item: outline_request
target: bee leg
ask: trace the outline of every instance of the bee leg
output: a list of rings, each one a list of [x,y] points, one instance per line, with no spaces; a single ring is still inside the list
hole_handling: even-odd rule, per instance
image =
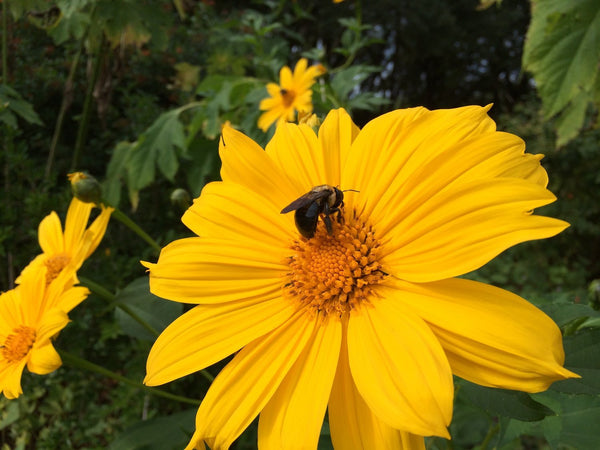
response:
[[[331,235],[333,234],[332,223],[330,218],[329,215],[325,214],[323,217],[323,220],[326,226],[327,231],[329,235]]]
[[[331,210],[327,202],[324,206],[323,216],[323,220],[326,226],[327,231],[329,235],[333,235],[332,223],[330,218],[330,214],[332,214],[335,210],[336,209]]]

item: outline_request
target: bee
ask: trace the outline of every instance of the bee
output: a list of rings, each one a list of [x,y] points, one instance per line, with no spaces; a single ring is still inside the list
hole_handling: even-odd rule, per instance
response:
[[[340,223],[342,219],[341,210],[344,204],[343,200],[344,196],[343,191],[336,187],[328,185],[320,185],[314,187],[307,193],[297,199],[281,210],[281,215],[295,210],[295,223],[297,228],[301,235],[308,239],[312,238],[316,231],[318,219],[321,215],[329,235],[333,234],[332,224],[330,216],[337,213],[337,219]],[[346,191],[358,191],[350,189]]]

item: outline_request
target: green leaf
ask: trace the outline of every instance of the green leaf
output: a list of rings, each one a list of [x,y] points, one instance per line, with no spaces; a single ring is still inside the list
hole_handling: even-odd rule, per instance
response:
[[[552,389],[558,391],[571,393],[588,394],[600,394],[600,328],[588,328],[580,331],[577,334],[563,338],[563,343],[566,357],[565,366],[582,377],[579,379],[570,379],[557,382],[552,385]]]
[[[17,129],[17,124],[14,115],[18,116],[29,123],[39,125],[43,125],[43,123],[29,102],[25,101],[18,92],[7,85],[0,85],[0,119],[12,128]]]
[[[539,0],[532,3],[532,20],[527,35],[523,58],[523,67],[534,75],[544,107],[545,114],[548,118],[560,113],[568,115],[558,125],[558,142],[565,143],[577,134],[584,122],[586,106],[598,95],[595,83],[598,74],[600,59],[600,3],[596,0]]]
[[[164,417],[160,417],[141,421],[131,426],[123,432],[113,441],[109,447],[110,450],[147,450],[182,449],[187,445],[193,433],[196,409],[190,409]]]
[[[115,301],[126,306],[156,331],[160,333],[163,330],[173,321],[180,316],[183,310],[183,305],[177,302],[168,301],[160,298],[150,293],[148,283],[148,277],[141,277],[132,282],[122,290],[117,293]],[[157,336],[152,333],[122,309],[119,308],[115,310],[115,317],[123,332],[128,335],[143,340],[154,341]]]
[[[185,149],[185,137],[183,124],[179,121],[179,115],[184,108],[179,108],[162,114],[140,137],[132,150],[127,164],[128,176],[128,184],[130,189],[137,191],[149,185],[155,179],[155,167],[157,166],[167,179],[172,180],[179,166],[176,148]]]
[[[108,164],[105,180],[103,184],[103,193],[105,201],[112,206],[118,206],[120,201],[121,191],[123,178],[126,176],[127,163],[134,144],[129,142],[123,141],[125,142],[119,142],[114,149],[110,160]]]
[[[596,450],[600,441],[600,428],[598,424],[600,420],[600,397],[596,396],[572,395],[561,394],[551,391],[533,395],[536,399],[556,411],[556,416],[548,417],[540,422],[522,422],[514,419],[510,422],[504,435],[502,444],[524,434],[544,437],[552,448],[569,448],[585,450]]]
[[[527,393],[502,389],[484,387],[471,383],[466,382],[461,386],[460,391],[470,402],[492,415],[496,415],[518,419],[524,421],[538,421],[547,416],[555,414],[551,409],[538,402],[534,401]]]
[[[361,65],[356,65],[343,70],[335,74],[335,75],[331,81],[331,86],[337,98],[342,102],[346,102],[352,91],[356,88],[371,74],[380,70],[380,67]]]

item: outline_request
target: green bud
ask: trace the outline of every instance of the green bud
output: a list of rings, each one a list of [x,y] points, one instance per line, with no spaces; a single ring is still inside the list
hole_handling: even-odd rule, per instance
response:
[[[170,200],[173,206],[177,208],[178,210],[183,211],[187,210],[192,204],[192,200],[190,194],[186,190],[181,188],[177,188],[172,192],[170,196]]]
[[[600,279],[595,279],[589,284],[588,291],[588,300],[591,307],[596,310],[600,310]]]
[[[94,177],[82,172],[76,172],[68,174],[71,185],[73,195],[79,200],[86,203],[100,204],[102,197],[102,190],[100,184]]]

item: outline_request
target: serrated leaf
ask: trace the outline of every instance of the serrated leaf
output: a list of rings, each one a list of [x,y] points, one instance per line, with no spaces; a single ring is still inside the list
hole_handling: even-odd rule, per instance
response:
[[[126,174],[126,169],[131,150],[135,144],[128,142],[119,142],[114,149],[110,160],[108,164],[105,180],[103,184],[103,192],[104,200],[109,204],[113,206],[118,206],[120,201],[122,182]]]
[[[461,391],[468,399],[473,404],[493,415],[498,415],[506,417],[518,419],[524,421],[539,421],[545,417],[555,414],[552,410],[544,405],[532,399],[527,393],[502,389],[490,388],[466,382],[461,387]]]
[[[600,394],[600,328],[589,328],[581,330],[575,335],[564,337],[563,342],[566,357],[565,366],[582,377],[579,379],[570,379],[556,382],[552,385],[552,389],[558,391],[571,393]]]
[[[594,310],[590,307],[588,305],[572,303],[552,303],[545,305],[540,305],[540,308],[556,322],[559,327],[562,327],[570,322],[577,319],[589,317],[600,317],[600,312]]]
[[[179,108],[162,114],[140,137],[135,147],[131,150],[131,154],[127,164],[129,189],[139,190],[150,184],[155,179],[155,167],[157,166],[167,179],[172,180],[179,166],[176,148],[185,149],[185,137],[183,124],[179,121],[179,115],[183,108]]]
[[[1,119],[8,125],[16,129],[16,122],[14,118],[10,118],[11,112],[29,123],[39,125],[43,125],[43,123],[29,102],[25,101],[17,91],[7,85],[0,85],[0,114],[8,117],[5,119]]]
[[[343,70],[335,74],[331,81],[331,86],[337,98],[342,101],[346,101],[353,89],[360,85],[370,74],[380,70],[379,67],[362,65],[357,65]]]
[[[539,0],[532,3],[532,21],[526,37],[522,66],[533,74],[542,100],[546,117],[551,117],[563,111],[571,103],[570,115],[560,124],[559,141],[564,143],[579,130],[583,122],[582,114],[589,102],[593,102],[597,95],[595,81],[597,77],[600,60],[600,3],[596,0]]]
[[[158,333],[165,329],[170,323],[180,316],[183,310],[183,305],[179,303],[165,300],[158,297],[149,292],[148,277],[141,277],[132,282],[122,290],[117,293],[115,300],[130,309]],[[123,310],[119,308],[115,310],[115,317],[123,332],[128,335],[143,340],[154,341],[157,336],[151,332]]]
[[[164,417],[160,417],[147,420],[141,421],[131,426],[121,433],[109,446],[109,450],[149,450],[180,449],[185,447],[188,443],[193,433],[196,409],[190,409]]]

